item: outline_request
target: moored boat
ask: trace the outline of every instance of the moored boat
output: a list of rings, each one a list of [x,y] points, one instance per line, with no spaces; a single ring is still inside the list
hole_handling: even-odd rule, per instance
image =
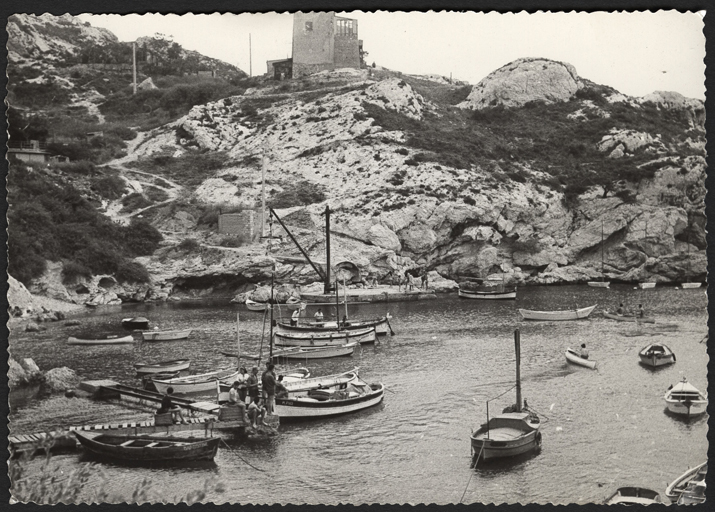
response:
[[[571,320],[584,319],[588,317],[596,307],[596,305],[589,307],[571,310],[551,311],[539,311],[523,309],[519,309],[519,312],[525,320],[537,320],[556,321]]]
[[[247,298],[245,302],[245,304],[248,310],[253,311],[264,311],[268,309],[269,305],[270,304],[266,303],[257,302]]]
[[[507,300],[516,299],[517,290],[515,286],[511,289],[497,289],[500,287],[495,287],[495,289],[473,290],[463,289],[461,286],[458,291],[458,296],[461,298],[487,300]]]
[[[680,284],[683,289],[694,289],[702,287],[702,283],[696,282],[685,282]]]
[[[638,284],[638,285],[640,289],[651,289],[655,288],[656,284],[655,282],[642,282]]]
[[[655,319],[650,317],[641,317],[624,315],[620,315],[604,311],[603,314],[605,318],[623,322],[628,322],[651,323],[655,323]]]
[[[684,377],[681,381],[669,388],[664,397],[668,409],[671,413],[684,416],[691,417],[697,416],[706,412],[708,403],[707,396],[692,385]]]
[[[487,401],[487,422],[481,425],[478,430],[471,435],[472,461],[471,467],[475,467],[479,460],[488,460],[515,456],[539,449],[541,445],[540,420],[536,413],[529,410],[527,406],[522,404],[520,377],[520,332],[517,328],[514,334],[515,340],[516,364],[516,404],[505,409],[502,414],[489,418],[488,403]]]
[[[224,369],[205,373],[170,379],[151,379],[158,392],[165,393],[169,387],[173,388],[175,394],[210,392],[216,389],[216,381],[226,384],[232,384],[236,379],[240,371],[233,369]]]
[[[350,321],[346,323],[334,321],[323,321],[325,322],[312,321],[304,322],[298,325],[292,325],[288,322],[277,322],[278,332],[326,332],[342,330],[354,331],[371,328],[375,328],[376,336],[385,335],[390,332],[389,321],[390,315],[373,319]]]
[[[691,483],[688,486],[680,496],[676,503],[679,505],[691,505],[704,503],[706,500],[706,489],[707,485],[705,479],[700,481]]]
[[[153,363],[136,363],[134,366],[137,374],[142,375],[151,374],[172,373],[188,369],[191,361],[188,359],[175,359],[177,360],[172,360]]]
[[[352,355],[359,343],[356,342],[339,345],[330,345],[311,347],[290,347],[273,351],[273,359],[279,359],[298,360],[319,359],[348,356]]]
[[[133,329],[147,329],[149,324],[149,320],[144,317],[133,317],[131,318],[124,318],[121,322],[123,327]]]
[[[605,500],[604,504],[608,505],[619,504],[627,505],[634,504],[638,504],[645,505],[657,503],[663,503],[658,492],[648,489],[640,487],[621,487],[616,490],[615,493]]]
[[[287,309],[292,311],[305,309],[306,305],[306,303],[299,300],[293,297],[291,297],[286,301],[286,305]]]
[[[676,361],[676,356],[667,345],[659,343],[654,343],[646,346],[639,352],[639,356],[641,364],[652,367],[657,367],[675,363]]]
[[[680,497],[690,484],[705,480],[707,472],[707,467],[708,463],[707,461],[692,468],[690,468],[677,478],[670,483],[666,489],[665,496],[672,502],[677,502]]]
[[[275,344],[286,347],[311,347],[341,345],[353,342],[363,344],[375,343],[376,339],[376,332],[374,327],[364,329],[351,331],[347,330],[335,331],[278,332],[274,333]]]
[[[587,283],[589,287],[600,288],[609,288],[610,284],[610,282],[602,281],[589,281]]]
[[[593,369],[595,368],[597,364],[595,361],[583,358],[575,351],[568,347],[565,354],[567,361],[582,366]]]
[[[86,448],[95,454],[116,459],[131,461],[175,461],[198,460],[211,460],[215,457],[221,437],[198,438],[134,436],[103,434],[94,436],[85,432],[74,431],[78,441]]]
[[[384,387],[382,383],[368,384],[357,377],[336,387],[313,389],[305,393],[287,398],[276,398],[276,413],[282,420],[291,419],[326,417],[349,413],[375,406],[381,402],[384,396]]]
[[[342,373],[316,377],[304,378],[304,379],[288,381],[284,378],[283,383],[290,395],[303,392],[307,392],[314,389],[324,389],[337,387],[348,383],[354,380],[358,377],[358,368]]]
[[[134,343],[135,341],[132,335],[123,336],[115,335],[108,335],[92,339],[78,338],[72,336],[68,337],[67,344],[70,345],[106,345],[125,344]]]
[[[157,330],[153,331],[142,331],[142,337],[144,341],[171,341],[180,340],[188,338],[192,331],[191,329],[184,329],[182,330],[169,330],[161,331]]]

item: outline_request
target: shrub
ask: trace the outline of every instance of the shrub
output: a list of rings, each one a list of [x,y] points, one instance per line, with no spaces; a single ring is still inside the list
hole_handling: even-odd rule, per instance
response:
[[[115,276],[119,282],[140,283],[146,283],[150,281],[150,276],[147,270],[141,263],[129,260],[124,260],[119,265],[115,274]]]
[[[96,169],[94,164],[87,160],[81,160],[69,162],[56,164],[57,168],[62,171],[68,173],[73,174],[88,175],[92,175],[96,173]]]
[[[187,252],[192,252],[200,248],[200,244],[195,239],[187,238],[182,241],[177,247],[179,250]]]
[[[152,202],[147,199],[144,195],[138,192],[135,192],[124,197],[121,201],[124,206],[122,210],[124,212],[132,212],[144,208],[153,204]]]
[[[92,183],[91,188],[101,196],[106,199],[112,200],[120,198],[126,190],[126,185],[124,180],[118,176],[112,176],[114,175],[101,178]]]
[[[326,199],[326,195],[322,186],[305,180],[303,180],[275,195],[269,202],[269,206],[276,209],[289,208],[295,206],[303,206],[321,202]]]
[[[137,219],[133,219],[131,223],[126,229],[124,239],[126,246],[133,256],[146,256],[150,255],[158,248],[159,244],[164,238],[159,231],[146,221]]]
[[[80,263],[73,261],[67,261],[63,263],[62,276],[62,280],[64,284],[74,283],[79,277],[85,278],[89,278],[92,274],[91,270],[84,265]]]
[[[153,202],[161,202],[166,201],[169,197],[168,193],[164,190],[160,188],[152,186],[148,186],[144,191],[148,199]]]

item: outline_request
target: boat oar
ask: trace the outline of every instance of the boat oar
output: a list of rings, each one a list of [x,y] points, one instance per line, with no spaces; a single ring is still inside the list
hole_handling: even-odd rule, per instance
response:
[[[386,315],[386,322],[390,331],[390,335],[393,336],[395,335],[395,333],[392,328],[389,321],[389,319]]]
[[[394,394],[398,394],[396,392],[388,388],[383,385],[383,389],[390,392]]]

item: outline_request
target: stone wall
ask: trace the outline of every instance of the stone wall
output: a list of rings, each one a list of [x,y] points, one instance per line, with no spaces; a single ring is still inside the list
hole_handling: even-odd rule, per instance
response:
[[[294,14],[293,39],[293,70],[294,77],[298,77],[303,66],[333,64],[334,50],[334,13],[304,13],[298,12]]]
[[[261,233],[261,217],[260,210],[245,210],[240,212],[228,214],[223,214],[219,215],[218,224],[218,232],[221,234],[228,234],[238,236],[246,241],[256,242],[260,239]]]

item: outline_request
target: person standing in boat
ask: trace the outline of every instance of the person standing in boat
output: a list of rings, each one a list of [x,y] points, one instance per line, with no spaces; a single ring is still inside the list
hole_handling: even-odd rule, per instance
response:
[[[323,322],[324,318],[324,316],[321,308],[320,307],[316,313],[315,313],[314,317],[317,323],[318,322]]]
[[[425,271],[422,276],[421,280],[423,289],[426,290],[428,289],[428,282],[429,278],[427,272]]]
[[[259,382],[258,377],[258,368],[254,366],[250,375],[247,380],[247,388],[249,396],[252,402],[258,401],[259,397],[259,391],[258,386]]]
[[[587,349],[586,348],[586,344],[584,343],[585,344],[581,344],[580,357],[583,359],[588,359],[589,357],[589,353]]]
[[[638,304],[638,308],[636,311],[636,317],[640,318],[644,318],[645,316],[645,312],[642,304]]]
[[[291,319],[291,325],[293,326],[297,326],[298,324],[299,319],[300,315],[300,311],[299,309],[295,309],[293,313]]]
[[[239,383],[238,390],[238,394],[239,400],[245,404],[247,393],[248,386],[247,382],[249,377],[249,375],[245,367],[241,367],[239,371],[239,375],[237,377],[237,382]]]
[[[274,366],[271,362],[267,364],[267,369],[262,376],[262,385],[266,408],[268,415],[273,415],[275,407],[276,381],[276,376],[274,372]]]

